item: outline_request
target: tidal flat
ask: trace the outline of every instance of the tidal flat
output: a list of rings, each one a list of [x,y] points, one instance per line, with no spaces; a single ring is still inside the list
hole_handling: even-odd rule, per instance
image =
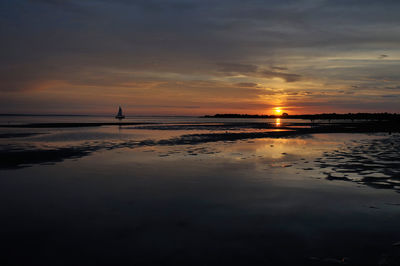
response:
[[[400,265],[400,135],[395,133],[354,130],[354,125],[338,126],[331,130],[306,123],[245,121],[174,121],[167,123],[156,121],[147,124],[137,121],[124,125],[109,124],[89,127],[3,127],[0,131],[0,207],[1,265]],[[346,132],[352,128],[356,133]]]

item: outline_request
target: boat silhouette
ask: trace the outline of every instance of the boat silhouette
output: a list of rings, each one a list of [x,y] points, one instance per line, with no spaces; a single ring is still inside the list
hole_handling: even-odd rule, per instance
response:
[[[122,109],[119,105],[119,109],[117,115],[116,114],[115,118],[120,120],[125,118],[125,115],[123,115],[122,110]]]

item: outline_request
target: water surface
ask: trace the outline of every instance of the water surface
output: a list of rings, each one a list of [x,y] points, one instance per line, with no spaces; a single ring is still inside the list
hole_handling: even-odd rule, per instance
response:
[[[268,138],[173,145],[132,145],[137,141],[174,138],[184,134],[225,131],[220,129],[188,128],[198,121],[190,121],[185,129],[146,128],[112,126],[91,128],[55,129],[21,129],[42,133],[26,137],[5,138],[0,141],[3,150],[36,150],[83,146],[91,151],[82,155],[63,158],[57,161],[45,161],[0,170],[0,235],[3,248],[0,252],[1,265],[333,265],[337,264],[360,265],[394,265],[398,262],[400,234],[399,156],[400,136],[383,134],[316,134],[285,138]]]

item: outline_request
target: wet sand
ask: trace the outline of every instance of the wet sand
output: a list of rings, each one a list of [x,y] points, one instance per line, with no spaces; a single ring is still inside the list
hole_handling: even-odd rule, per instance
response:
[[[353,182],[370,186],[381,189],[393,189],[400,193],[400,136],[370,141],[355,141],[349,145],[342,147],[338,150],[328,153],[324,153],[322,158],[316,161],[323,170],[329,180],[340,180]]]

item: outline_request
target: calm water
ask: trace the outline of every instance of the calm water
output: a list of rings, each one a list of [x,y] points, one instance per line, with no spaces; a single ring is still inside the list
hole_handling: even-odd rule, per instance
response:
[[[92,115],[82,116],[68,116],[46,115],[40,116],[36,115],[30,116],[18,116],[0,115],[0,125],[15,124],[38,123],[81,123],[100,122],[98,123],[116,122],[115,116],[96,116]],[[268,122],[276,122],[276,119],[264,119],[222,118],[208,118],[193,116],[128,116],[121,122],[130,122],[163,123],[197,123],[236,122],[243,122],[244,120],[248,122],[259,122],[263,121]],[[291,122],[309,122],[309,120],[293,119],[282,119],[282,121]]]
[[[1,129],[3,134],[15,131],[41,133],[33,136],[4,138],[0,140],[1,151],[42,150],[64,147],[87,147],[89,153],[71,158],[63,158],[56,162],[43,162],[0,170],[0,237],[3,247],[0,252],[0,265],[333,265],[343,263],[350,265],[397,265],[399,248],[394,244],[400,241],[400,198],[399,135],[335,134],[318,134],[292,138],[270,138],[202,143],[194,145],[135,145],[136,141],[177,138],[184,134],[197,134],[223,131],[219,129],[181,127],[174,130],[151,128],[108,126],[93,128],[49,129]],[[153,118],[159,122],[175,124],[218,123],[225,121],[185,118]],[[29,118],[21,117],[11,123],[30,122]],[[101,118],[91,117],[90,121],[108,122]],[[71,121],[76,117],[65,117],[56,121]],[[369,181],[368,176],[382,179]],[[244,131],[261,129],[240,128]]]

